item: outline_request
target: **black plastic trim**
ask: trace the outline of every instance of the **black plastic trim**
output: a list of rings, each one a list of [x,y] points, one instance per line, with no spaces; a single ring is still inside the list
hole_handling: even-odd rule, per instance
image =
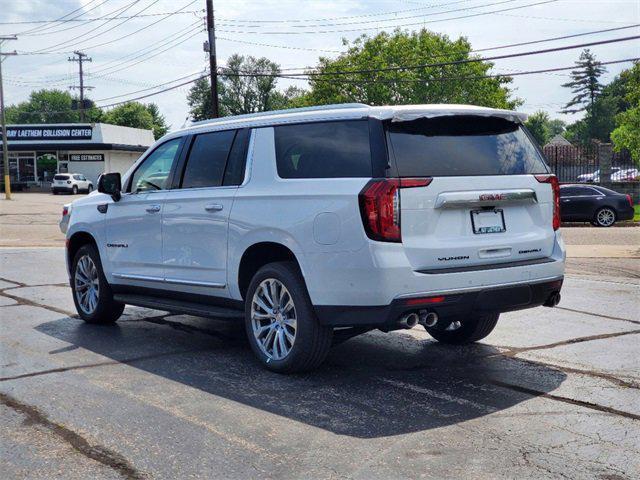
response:
[[[398,320],[403,314],[425,310],[436,312],[442,319],[464,319],[479,313],[500,313],[536,307],[544,304],[552,293],[560,292],[562,284],[563,276],[556,279],[539,282],[525,283],[501,287],[492,287],[466,292],[449,294],[433,292],[430,296],[445,296],[445,301],[435,304],[408,304],[409,298],[396,299],[390,305],[370,306],[348,306],[326,305],[314,307],[320,322],[324,325],[335,327],[370,327],[390,330],[395,328]]]
[[[244,310],[244,302],[240,300],[236,300],[223,297],[219,297],[211,295],[205,295],[160,289],[119,284],[109,284],[115,294],[128,295],[136,295],[154,298],[160,301],[168,299],[173,300],[187,302],[200,305],[222,307],[242,311]]]

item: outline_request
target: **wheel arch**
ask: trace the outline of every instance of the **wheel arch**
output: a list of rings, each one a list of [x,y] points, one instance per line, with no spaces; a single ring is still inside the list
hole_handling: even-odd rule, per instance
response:
[[[78,231],[73,234],[68,238],[66,243],[67,259],[67,263],[68,271],[71,272],[71,270],[73,259],[78,251],[83,245],[90,244],[94,245],[100,256],[98,245],[95,239],[91,233],[84,231]]]
[[[280,243],[269,241],[262,241],[251,245],[243,252],[238,269],[238,287],[242,298],[244,299],[252,278],[260,268],[269,263],[281,261],[294,261],[300,270],[301,268],[300,264],[294,252],[286,246]]]

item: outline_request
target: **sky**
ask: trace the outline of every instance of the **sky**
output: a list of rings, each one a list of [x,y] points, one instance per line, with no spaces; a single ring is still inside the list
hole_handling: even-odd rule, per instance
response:
[[[313,1],[277,0],[214,0],[216,23],[216,48],[219,66],[233,53],[269,58],[283,68],[310,67],[315,65],[319,56],[335,57],[345,50],[343,40],[352,40],[363,34],[372,35],[397,28],[416,30],[424,27],[455,39],[464,35],[476,49],[640,24],[640,0],[527,0],[336,0]],[[203,50],[205,0],[0,0],[0,35],[18,34],[18,40],[4,42],[4,51],[17,51],[19,55],[6,57],[3,67],[6,104],[12,104],[26,100],[33,89],[50,88],[66,89],[78,83],[78,64],[67,60],[79,48],[93,60],[85,65],[85,84],[94,87],[87,95],[101,106],[155,92],[151,87],[185,77],[184,81],[194,78],[208,65],[207,55]],[[530,113],[540,109],[548,111],[552,117],[572,122],[581,116],[557,113],[571,97],[571,91],[560,86],[568,80],[568,71],[515,77],[512,86],[515,95],[525,102],[518,110]],[[497,60],[493,71],[501,73],[572,66],[582,49],[575,49],[545,54]],[[190,84],[141,100],[156,103],[174,130],[186,124],[188,113],[186,98]],[[486,52],[485,56],[521,52],[640,35],[640,27],[558,41]],[[589,47],[601,62],[640,57],[640,40]],[[632,63],[609,65],[602,81],[606,84]],[[85,22],[24,23],[55,20],[73,11],[67,18],[87,19],[108,18]],[[280,79],[277,86],[282,89],[292,84],[305,88],[307,82]]]

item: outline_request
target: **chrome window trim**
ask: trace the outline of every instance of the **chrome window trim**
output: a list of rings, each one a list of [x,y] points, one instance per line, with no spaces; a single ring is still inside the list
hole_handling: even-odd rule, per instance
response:
[[[167,278],[143,275],[131,274],[113,273],[112,276],[119,279],[128,280],[146,281],[163,283],[181,285],[195,286],[215,288],[225,288],[226,284],[224,283],[186,280]]]

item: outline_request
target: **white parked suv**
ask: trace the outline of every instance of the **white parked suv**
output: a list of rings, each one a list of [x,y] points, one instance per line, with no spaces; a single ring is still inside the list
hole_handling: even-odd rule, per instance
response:
[[[93,184],[82,174],[73,173],[71,174],[56,174],[53,178],[51,185],[51,190],[54,195],[63,192],[74,194],[78,194],[80,192],[84,192],[89,193],[93,191]]]
[[[356,103],[229,117],[199,123],[161,138],[121,179],[118,173],[103,174],[98,183],[98,193],[73,202],[67,233],[67,263],[77,311],[89,323],[115,323],[126,304],[203,316],[223,317],[243,322],[253,351],[264,366],[279,373],[308,370],[322,363],[332,344],[375,328],[386,332],[421,324],[436,340],[458,345],[482,339],[492,331],[501,312],[540,306],[554,306],[559,302],[564,270],[565,250],[559,230],[558,184],[516,112],[468,106],[434,105],[371,107]]]

